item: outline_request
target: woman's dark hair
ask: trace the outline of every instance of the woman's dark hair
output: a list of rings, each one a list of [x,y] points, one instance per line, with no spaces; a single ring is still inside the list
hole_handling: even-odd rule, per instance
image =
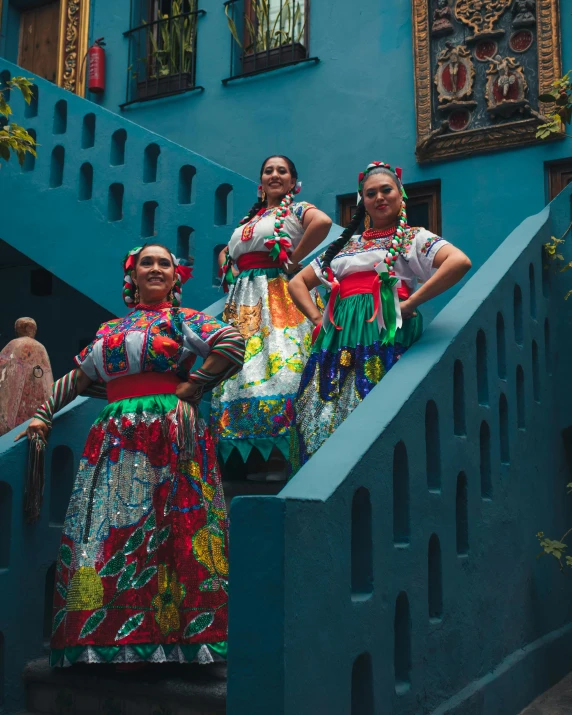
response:
[[[290,173],[295,183],[298,178],[298,172],[292,160],[286,156],[273,154],[269,156],[263,161],[259,174],[259,179],[261,179],[267,162],[272,158],[279,158],[284,160],[288,167]],[[260,210],[266,206],[266,201],[262,201],[262,199],[258,199],[256,203],[251,208],[244,218],[240,221],[239,225],[243,225],[249,222]]]
[[[332,261],[335,257],[344,247],[349,241],[365,218],[365,206],[362,199],[358,204],[355,212],[350,222],[339,237],[332,242],[326,250],[322,264],[322,270],[329,268]]]
[[[366,214],[363,198],[358,204],[355,212],[350,222],[340,236],[330,244],[325,253],[322,263],[322,271],[330,267],[331,263],[335,257],[345,246],[350,240],[352,236],[363,221]],[[384,174],[390,177],[394,182],[398,190],[402,192],[402,185],[396,174],[392,171],[384,167],[378,167],[371,170],[364,179],[364,184],[370,176],[377,174]]]

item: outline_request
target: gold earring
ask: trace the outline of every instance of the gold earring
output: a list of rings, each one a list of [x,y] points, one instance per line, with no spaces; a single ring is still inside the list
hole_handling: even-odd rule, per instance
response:
[[[136,305],[139,303],[140,299],[139,289],[137,285],[136,287],[134,296],[134,300]]]
[[[371,224],[371,219],[369,214],[367,213],[365,214],[364,223],[364,229],[367,230],[370,228]]]
[[[168,298],[171,303],[174,301],[174,291],[173,287],[172,287],[168,295]]]
[[[261,196],[261,200],[263,204],[264,203],[266,202],[266,193],[263,189]]]

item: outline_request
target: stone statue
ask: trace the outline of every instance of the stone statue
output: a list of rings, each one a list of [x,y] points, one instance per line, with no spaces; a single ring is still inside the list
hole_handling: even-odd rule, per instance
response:
[[[496,70],[498,74],[498,85],[502,93],[503,98],[507,98],[511,87],[516,81],[516,76],[510,72],[511,68],[510,58],[503,58],[498,54],[493,58],[491,58],[491,62],[496,66]]]
[[[535,15],[536,5],[536,0],[515,0],[512,10],[513,16],[514,17],[513,22],[514,27],[527,27],[536,25],[536,19]]]
[[[449,0],[438,0],[438,5],[433,14],[433,22],[431,32],[434,37],[445,35],[454,32],[454,28],[452,22],[452,14],[449,5]]]
[[[9,342],[0,352],[0,435],[4,434],[31,417],[37,408],[41,404],[50,396],[53,382],[52,370],[47,352],[42,344],[35,340],[37,325],[33,319],[25,317],[17,320],[15,324],[16,338]]]
[[[458,90],[459,57],[458,50],[455,48],[453,48],[450,53],[449,66],[449,70],[450,78],[452,89],[454,94],[457,94]]]

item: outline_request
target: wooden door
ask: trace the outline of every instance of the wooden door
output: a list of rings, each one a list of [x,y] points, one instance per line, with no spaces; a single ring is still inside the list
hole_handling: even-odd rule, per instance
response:
[[[21,15],[19,57],[18,64],[23,67],[48,80],[53,82],[57,81],[59,37],[59,26],[60,4],[59,0],[55,0],[32,10],[24,11]]]

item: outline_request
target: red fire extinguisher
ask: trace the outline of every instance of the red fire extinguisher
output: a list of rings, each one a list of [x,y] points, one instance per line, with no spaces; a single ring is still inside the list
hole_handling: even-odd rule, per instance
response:
[[[88,49],[88,88],[90,92],[101,94],[105,89],[105,52],[103,48],[105,46],[104,37],[95,40],[93,45]]]

